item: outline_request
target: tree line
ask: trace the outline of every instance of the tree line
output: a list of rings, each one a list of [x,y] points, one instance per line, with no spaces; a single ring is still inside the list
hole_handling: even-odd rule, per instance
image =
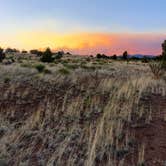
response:
[[[98,53],[96,56],[96,58],[101,59],[114,59],[114,60],[118,59],[119,55],[118,57],[115,53],[113,56],[106,56],[108,55]],[[127,60],[128,56],[128,52],[126,51],[125,51],[122,56],[121,58],[125,60]]]

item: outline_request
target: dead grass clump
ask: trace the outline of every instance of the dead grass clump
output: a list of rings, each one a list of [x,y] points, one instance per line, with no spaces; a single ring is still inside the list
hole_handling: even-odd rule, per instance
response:
[[[161,62],[153,62],[149,64],[149,66],[153,74],[155,79],[159,79],[163,76],[165,72],[163,67],[163,63]]]

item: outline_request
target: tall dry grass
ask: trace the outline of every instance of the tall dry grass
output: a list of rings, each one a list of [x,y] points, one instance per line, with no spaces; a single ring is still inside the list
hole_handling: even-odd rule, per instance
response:
[[[1,127],[3,125],[6,131],[2,138],[0,138],[0,157],[6,159],[11,165],[46,165],[50,166],[57,165],[61,166],[64,165],[83,165],[88,166],[103,165],[114,166],[118,164],[122,166],[125,164],[125,157],[130,154],[131,147],[131,143],[134,138],[134,136],[126,126],[129,124],[136,124],[137,120],[143,117],[146,122],[151,120],[151,111],[146,112],[144,108],[140,103],[140,99],[144,94],[159,93],[166,96],[166,89],[164,80],[157,80],[152,78],[148,66],[137,65],[133,64],[128,65],[118,62],[111,66],[94,71],[89,71],[81,69],[76,70],[68,75],[63,75],[57,72],[58,68],[54,71],[52,75],[39,75],[33,68],[31,70],[16,66],[10,70],[10,67],[2,67],[1,76],[7,74],[12,81],[6,86],[3,82],[2,76],[0,86],[4,89],[4,93],[0,95],[1,101],[9,100],[8,106],[1,106]],[[139,149],[139,159],[137,163],[144,162],[144,153],[146,144]],[[28,101],[31,105],[27,106]],[[13,117],[12,121],[9,117]]]

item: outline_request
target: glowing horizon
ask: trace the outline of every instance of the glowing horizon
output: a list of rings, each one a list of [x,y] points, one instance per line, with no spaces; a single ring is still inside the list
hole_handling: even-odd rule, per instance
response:
[[[161,44],[165,38],[164,35],[160,34],[137,33],[95,33],[89,32],[70,34],[61,34],[50,32],[21,32],[23,33],[16,34],[14,38],[18,39],[13,46],[9,39],[4,45],[0,43],[5,48],[9,47],[13,48],[14,47],[21,50],[42,49],[49,47],[53,50],[62,50],[76,54],[87,55],[95,54],[99,53],[103,53],[108,55],[119,54],[119,55],[126,50],[131,54],[138,54],[155,55],[159,55],[161,52]]]

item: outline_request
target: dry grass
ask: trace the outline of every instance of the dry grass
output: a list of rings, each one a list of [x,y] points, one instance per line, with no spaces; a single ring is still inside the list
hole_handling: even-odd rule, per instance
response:
[[[149,64],[151,70],[153,74],[155,79],[157,79],[162,78],[165,73],[165,68],[164,70],[162,62],[153,62]]]
[[[144,94],[156,93],[165,96],[166,92],[165,82],[162,80],[156,80],[151,77],[151,72],[148,65],[136,64],[132,63],[128,64],[121,62],[113,62],[100,66],[104,66],[93,70],[85,69],[77,66],[77,68],[68,67],[69,72],[67,75],[59,72],[65,67],[61,63],[49,66],[45,66],[51,71],[51,75],[40,74],[33,68],[22,67],[16,63],[9,66],[0,65],[0,85],[4,92],[0,96],[1,101],[9,100],[5,105],[1,104],[0,107],[1,120],[0,118],[1,130],[5,129],[4,135],[0,139],[0,157],[8,161],[10,165],[35,165],[35,164],[52,166],[55,165],[83,165],[87,166],[102,165],[114,166],[118,164],[122,166],[125,164],[125,157],[130,154],[131,148],[131,143],[134,138],[134,136],[126,126],[128,124],[136,124],[139,119],[145,119],[145,123],[152,120],[151,111],[147,111],[140,103],[140,100]],[[144,156],[146,145],[140,146],[138,161],[139,164],[144,162]],[[6,76],[10,78],[10,83],[3,83]],[[78,64],[81,60],[73,61],[71,61]],[[89,60],[86,65],[93,65]]]

